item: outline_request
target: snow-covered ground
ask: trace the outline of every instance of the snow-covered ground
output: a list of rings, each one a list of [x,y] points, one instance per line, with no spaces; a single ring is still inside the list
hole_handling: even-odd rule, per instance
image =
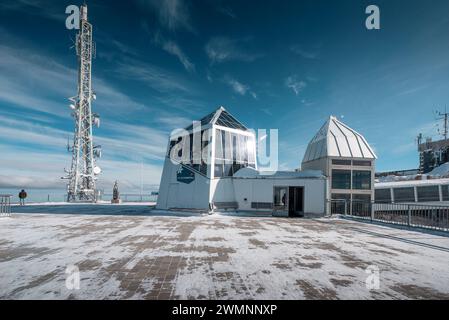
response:
[[[43,214],[23,213],[0,219],[0,299],[216,299],[410,299],[428,298],[449,299],[449,237],[373,225],[337,219],[289,219],[266,217],[244,217],[216,215],[165,216],[149,212],[142,215],[89,215]],[[80,269],[80,290],[70,290],[66,288],[67,267],[73,265]],[[367,278],[376,280],[367,271],[379,269],[379,289],[366,287]],[[104,206],[103,210],[117,208],[113,206]]]

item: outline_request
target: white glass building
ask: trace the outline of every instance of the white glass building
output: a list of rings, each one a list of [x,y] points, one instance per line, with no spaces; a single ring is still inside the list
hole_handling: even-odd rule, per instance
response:
[[[374,169],[375,154],[362,136],[333,117],[329,119],[310,143],[304,158],[302,171],[259,172],[257,167],[256,146],[256,135],[221,106],[220,108],[170,137],[160,186],[157,209],[190,209],[208,211],[228,209],[246,211],[270,212],[274,214],[288,216],[308,214],[323,215],[330,210],[328,204],[331,198],[357,199],[370,201],[373,195]]]

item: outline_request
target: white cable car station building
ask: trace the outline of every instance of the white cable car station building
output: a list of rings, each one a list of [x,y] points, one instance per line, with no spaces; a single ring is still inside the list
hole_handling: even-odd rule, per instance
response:
[[[163,210],[199,210],[208,212],[227,209],[242,211],[270,212],[274,215],[291,216],[301,216],[305,214],[324,215],[329,212],[329,200],[341,197],[345,199],[372,199],[373,192],[375,154],[362,136],[333,117],[329,119],[309,144],[302,163],[302,170],[290,171],[258,172],[256,149],[256,135],[226,110],[221,107],[190,126],[173,134],[169,139],[156,208]]]

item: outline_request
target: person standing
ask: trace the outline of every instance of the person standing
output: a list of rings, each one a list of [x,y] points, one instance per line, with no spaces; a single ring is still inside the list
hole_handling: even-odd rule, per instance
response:
[[[24,189],[22,189],[19,194],[20,205],[25,205],[25,200],[27,196],[27,194]]]

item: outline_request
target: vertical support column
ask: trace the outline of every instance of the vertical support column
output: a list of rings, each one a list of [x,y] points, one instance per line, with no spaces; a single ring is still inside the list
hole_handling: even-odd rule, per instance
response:
[[[407,209],[408,215],[407,220],[407,224],[410,228],[411,224],[411,207],[410,205],[406,206],[408,207],[408,211]]]

